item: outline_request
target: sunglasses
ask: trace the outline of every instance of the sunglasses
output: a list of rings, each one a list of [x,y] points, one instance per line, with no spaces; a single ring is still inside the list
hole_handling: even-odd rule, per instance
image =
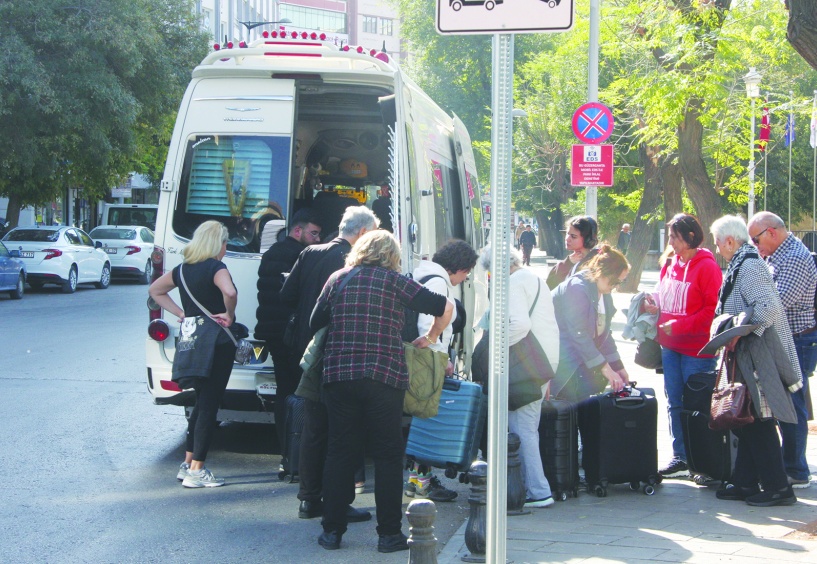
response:
[[[772,227],[768,227],[762,231],[757,235],[753,237],[751,237],[751,240],[756,246],[759,242],[759,240],[762,235]]]

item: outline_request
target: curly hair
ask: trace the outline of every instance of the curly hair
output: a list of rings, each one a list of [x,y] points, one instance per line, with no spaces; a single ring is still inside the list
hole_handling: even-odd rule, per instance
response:
[[[588,277],[594,282],[604,277],[612,280],[619,277],[625,270],[629,270],[630,266],[625,257],[621,252],[606,243],[601,245],[598,253],[587,263],[581,268],[588,271]]]
[[[183,248],[182,253],[184,258],[183,262],[187,264],[193,264],[202,262],[209,258],[216,258],[221,251],[223,243],[228,240],[228,228],[220,222],[215,220],[210,220],[204,222],[197,227],[190,242]]]
[[[432,261],[440,265],[450,273],[455,273],[464,270],[469,270],[473,269],[477,262],[478,256],[475,250],[466,242],[462,240],[454,239],[445,243],[436,251],[432,257]]]
[[[346,266],[352,267],[357,266],[378,266],[400,272],[401,250],[398,241],[390,232],[383,230],[374,230],[364,234],[356,241],[346,258]]]

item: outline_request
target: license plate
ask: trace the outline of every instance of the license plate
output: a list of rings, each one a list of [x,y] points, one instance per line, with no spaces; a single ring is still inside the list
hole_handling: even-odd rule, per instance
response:
[[[33,258],[34,256],[34,252],[32,251],[20,251],[20,257],[23,258]]]
[[[115,248],[105,248],[105,252],[110,255],[111,254],[117,254],[117,249]]]

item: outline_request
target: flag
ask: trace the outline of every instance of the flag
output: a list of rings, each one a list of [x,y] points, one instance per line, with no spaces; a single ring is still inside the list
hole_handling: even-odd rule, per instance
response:
[[[812,148],[817,148],[817,92],[816,94],[813,103],[810,128],[810,144]]]
[[[785,146],[788,147],[795,141],[795,129],[794,118],[793,114],[789,114],[786,121],[784,140]]]
[[[759,138],[757,145],[757,149],[762,152],[764,152],[770,138],[770,120],[768,107],[764,107],[762,113],[762,118],[760,127]]]

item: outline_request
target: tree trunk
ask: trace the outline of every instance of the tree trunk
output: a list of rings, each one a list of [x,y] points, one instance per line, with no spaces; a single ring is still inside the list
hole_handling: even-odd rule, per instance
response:
[[[812,68],[817,69],[817,0],[787,0],[786,4],[789,9],[789,19],[787,29],[787,39],[792,46]]]
[[[17,193],[10,193],[8,196],[8,202],[6,214],[6,221],[8,222],[8,226],[7,230],[18,226],[20,213],[22,207],[21,198]]]
[[[683,212],[682,189],[682,178],[679,164],[670,157],[664,159],[661,165],[661,169],[664,204],[664,223],[668,222],[674,215]]]
[[[701,223],[706,234],[713,222],[722,215],[722,204],[719,196],[714,189],[707,171],[703,157],[702,148],[703,127],[699,120],[701,99],[691,99],[688,104],[683,121],[679,126],[678,134],[680,166],[687,191],[696,209],[698,218]],[[711,251],[714,247],[711,237],[704,237]]]
[[[642,272],[653,237],[653,231],[645,217],[656,213],[661,205],[662,179],[662,171],[655,156],[658,152],[655,148],[642,145],[639,149],[639,156],[644,171],[645,183],[642,197],[633,227],[631,239],[626,256],[631,266],[630,272],[625,281],[621,286],[621,292],[637,292]]]

